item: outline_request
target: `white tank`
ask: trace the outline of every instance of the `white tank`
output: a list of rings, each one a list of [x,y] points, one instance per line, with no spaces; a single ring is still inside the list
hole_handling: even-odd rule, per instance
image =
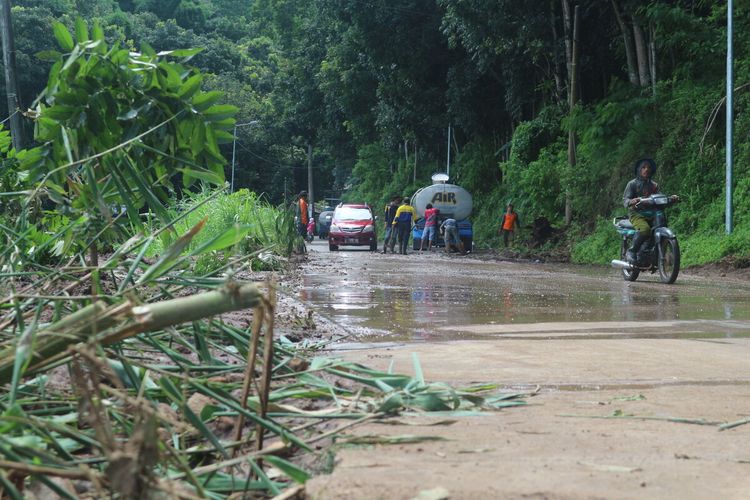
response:
[[[451,217],[457,220],[467,219],[471,214],[473,207],[473,202],[472,197],[468,191],[458,185],[442,183],[437,183],[432,185],[422,188],[415,193],[412,199],[412,204],[420,217],[424,217],[424,212],[428,203],[432,203],[433,207],[439,209],[441,218]]]

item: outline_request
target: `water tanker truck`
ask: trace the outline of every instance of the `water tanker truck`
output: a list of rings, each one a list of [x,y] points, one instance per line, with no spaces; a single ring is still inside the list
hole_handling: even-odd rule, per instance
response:
[[[438,227],[446,218],[454,218],[458,223],[459,235],[466,251],[472,251],[473,233],[473,228],[469,218],[472,212],[473,202],[471,194],[463,188],[457,185],[447,183],[449,177],[444,172],[432,175],[433,184],[420,189],[412,196],[411,203],[417,212],[418,218],[412,232],[414,250],[419,250],[425,223],[424,214],[428,203],[439,210]],[[444,246],[444,240],[438,232],[436,246]]]

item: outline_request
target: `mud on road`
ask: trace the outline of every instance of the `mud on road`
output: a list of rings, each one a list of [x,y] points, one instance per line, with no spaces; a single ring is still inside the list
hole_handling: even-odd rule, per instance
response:
[[[746,300],[750,286],[744,281],[717,282],[683,273],[671,287],[648,277],[626,284],[613,270],[530,263],[517,263],[441,254],[383,255],[360,251],[330,252],[317,241],[303,266],[297,296],[326,334],[341,338],[328,354],[362,362],[373,368],[412,374],[412,352],[417,354],[427,379],[459,385],[487,381],[514,390],[539,390],[526,406],[457,419],[452,425],[431,426],[439,417],[399,418],[404,425],[369,424],[353,428],[352,435],[438,435],[446,440],[414,444],[339,449],[334,470],[307,483],[310,498],[488,498],[748,498],[750,491],[750,424],[723,430],[718,425],[750,419],[750,309]]]

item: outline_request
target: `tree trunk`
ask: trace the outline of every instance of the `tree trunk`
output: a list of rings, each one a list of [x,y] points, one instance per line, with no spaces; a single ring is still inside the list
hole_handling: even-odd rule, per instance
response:
[[[557,20],[555,13],[554,0],[550,1],[550,18],[553,43],[552,47],[553,65],[554,66],[553,75],[555,83],[555,90],[556,94],[555,99],[558,102],[562,102],[563,90],[563,79],[560,66],[559,39],[556,22]]]
[[[567,71],[568,77],[568,83],[570,79],[572,59],[572,36],[571,32],[572,28],[572,24],[569,0],[561,0],[563,16],[564,35]]]
[[[21,114],[22,111],[20,97],[18,95],[16,73],[16,60],[12,24],[10,0],[0,0],[0,37],[2,40],[3,59],[5,71],[6,94],[8,107],[9,121],[13,147],[19,152],[25,144]]]
[[[641,87],[648,87],[650,82],[649,73],[649,67],[648,60],[647,45],[643,31],[639,24],[634,21],[633,24],[633,29],[635,46],[638,65],[639,83]]]
[[[415,138],[414,145],[414,158],[413,177],[413,181],[416,185],[417,165],[417,142]]]
[[[649,64],[652,89],[652,92],[655,97],[656,94],[656,84],[657,80],[656,71],[656,61],[655,38],[655,29],[653,25],[654,24],[650,24],[649,31]]]
[[[572,31],[573,33],[571,51],[571,60],[569,65],[571,70],[570,77],[569,101],[570,115],[572,116],[577,102],[578,84],[578,65],[579,45],[578,41],[579,29],[579,13],[580,9],[577,4],[574,10],[573,27]],[[576,137],[574,128],[571,121],[568,137],[568,163],[571,170],[574,168],[577,162],[576,155]],[[572,222],[572,197],[570,187],[566,187],[565,218],[565,224],[568,225]]]
[[[617,0],[611,0],[616,19],[622,33],[627,63],[627,68],[629,80],[632,85],[637,86],[639,85],[638,73],[636,63],[636,57],[634,53],[633,40],[632,34],[629,28],[626,24],[619,7]]]

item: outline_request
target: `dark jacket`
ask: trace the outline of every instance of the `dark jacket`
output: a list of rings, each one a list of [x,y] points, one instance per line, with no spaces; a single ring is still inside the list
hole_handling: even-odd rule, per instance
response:
[[[623,196],[623,205],[631,211],[635,211],[629,204],[630,200],[634,198],[643,198],[659,192],[659,186],[655,182],[651,180],[656,172],[656,163],[651,159],[646,158],[637,160],[634,165],[634,170],[635,178],[628,182],[625,188]],[[651,173],[648,179],[641,178],[638,171],[639,165],[644,161],[650,162],[651,168]]]
[[[399,205],[393,204],[388,204],[385,208],[385,225],[388,227],[392,225],[394,217]]]

